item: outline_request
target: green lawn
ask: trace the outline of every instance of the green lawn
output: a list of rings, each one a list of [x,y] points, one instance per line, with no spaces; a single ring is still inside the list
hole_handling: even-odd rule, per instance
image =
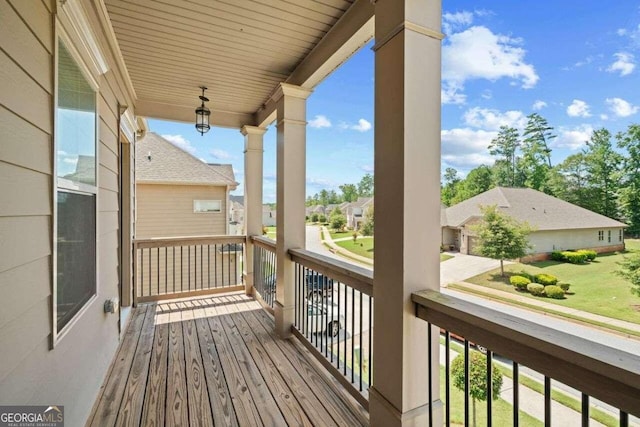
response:
[[[335,240],[336,239],[348,237],[352,238],[353,234],[353,231],[345,231],[347,232],[341,231],[339,232],[330,230],[330,234],[331,238]]]
[[[271,239],[276,240],[276,227],[274,226],[268,226],[270,227],[266,227],[267,231],[266,237],[270,238]]]
[[[533,300],[538,299],[529,294],[516,292],[513,286],[509,285],[508,276],[523,270],[534,274],[543,272],[557,276],[560,281],[570,283],[572,295],[567,295],[563,301],[544,297],[544,301],[600,315],[636,323],[640,323],[640,298],[631,294],[629,283],[613,273],[619,268],[617,263],[621,261],[625,254],[617,253],[598,256],[594,262],[582,265],[576,265],[551,261],[536,262],[528,265],[516,264],[505,266],[507,277],[502,278],[498,269],[479,275],[467,280],[468,282],[528,297]],[[627,240],[627,253],[640,252],[640,240]]]
[[[441,262],[445,261],[454,257],[454,256],[448,254],[442,253],[440,255],[440,262]]]
[[[374,239],[371,237],[360,237],[355,244],[352,239],[343,241],[335,242],[335,244],[349,251],[361,256],[373,259],[374,251]]]

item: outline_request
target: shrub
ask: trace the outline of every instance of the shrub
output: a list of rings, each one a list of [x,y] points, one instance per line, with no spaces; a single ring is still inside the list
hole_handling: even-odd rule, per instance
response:
[[[516,275],[527,278],[530,282],[534,282],[535,280],[535,275],[529,273],[523,270]]]
[[[553,251],[551,254],[551,259],[557,261],[565,261],[565,259],[562,251]]]
[[[514,286],[519,290],[524,291],[527,289],[527,285],[531,283],[531,281],[529,278],[517,275],[510,277],[510,283]]]
[[[584,254],[587,258],[588,261],[593,261],[597,256],[597,252],[592,250],[581,249],[583,250],[578,250],[577,253]]]
[[[543,285],[543,286],[556,285],[558,281],[558,278],[552,275],[546,274],[542,273],[544,274],[539,274],[535,276],[534,282]]]
[[[325,215],[321,214],[318,217],[318,222],[322,223],[326,223],[327,219]]]
[[[563,289],[559,286],[551,285],[544,287],[544,292],[546,296],[554,299],[563,299],[565,293]]]
[[[565,293],[569,291],[571,285],[568,283],[561,282],[557,284]]]
[[[344,215],[340,214],[335,214],[330,217],[330,225],[332,229],[341,231],[346,224],[346,218]]]
[[[545,292],[544,293],[545,288],[543,285],[535,283],[531,283],[527,285],[527,291],[533,295],[536,296],[543,296]]]
[[[317,213],[313,213],[310,218],[312,223],[313,221],[314,223],[318,222],[319,218],[319,215]]]
[[[583,253],[578,252],[564,251],[562,253],[566,261],[573,264],[581,264],[585,263],[587,259],[587,255]]]

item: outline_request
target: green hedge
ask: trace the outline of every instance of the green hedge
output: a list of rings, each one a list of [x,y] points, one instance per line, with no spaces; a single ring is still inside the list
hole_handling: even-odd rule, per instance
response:
[[[535,279],[535,275],[533,274],[531,274],[523,270],[521,272],[517,273],[517,275],[529,279],[530,282],[533,282]]]
[[[517,275],[509,277],[510,283],[517,289],[523,291],[527,291],[527,286],[532,282],[529,278],[518,275]]]
[[[571,285],[568,283],[561,282],[557,284],[565,293],[569,291]]]
[[[535,283],[531,283],[527,285],[527,291],[533,295],[536,296],[544,296],[545,292],[544,293],[545,288],[543,285]]]
[[[567,262],[575,264],[581,264],[586,262],[587,260],[592,261],[597,257],[597,253],[595,251],[582,249],[584,250],[572,251],[553,251],[551,254],[551,259],[557,261]]]
[[[586,255],[588,261],[592,261],[597,257],[597,253],[596,251],[583,249],[582,250],[578,250],[577,253],[580,253]]]
[[[548,274],[546,274],[542,273],[535,276],[534,281],[536,283],[540,284],[544,286],[555,285],[558,283],[558,278],[555,276]]]
[[[554,299],[564,299],[564,295],[565,293],[563,289],[559,286],[551,285],[544,287],[544,292],[546,296]]]

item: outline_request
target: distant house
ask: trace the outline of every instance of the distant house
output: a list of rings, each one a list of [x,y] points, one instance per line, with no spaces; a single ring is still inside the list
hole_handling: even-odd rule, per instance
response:
[[[463,253],[472,254],[476,252],[477,242],[471,226],[479,222],[482,216],[480,207],[485,206],[496,205],[500,211],[521,222],[528,222],[534,229],[530,236],[529,240],[532,247],[526,260],[544,259],[554,250],[584,249],[588,248],[601,252],[610,252],[624,250],[624,229],[628,225],[532,189],[497,187],[451,207],[442,209],[441,221],[442,229],[442,246],[458,249]]]
[[[230,195],[229,198],[229,234],[236,235],[243,234],[244,226],[244,196]]]
[[[373,197],[359,197],[357,201],[349,203],[346,207],[346,211],[347,227],[358,230],[364,221],[364,215],[369,207],[373,205]]]
[[[229,192],[237,187],[231,165],[215,164],[207,164],[154,133],[148,132],[145,137],[136,143],[136,238],[208,235],[223,235],[228,233],[227,209]]]

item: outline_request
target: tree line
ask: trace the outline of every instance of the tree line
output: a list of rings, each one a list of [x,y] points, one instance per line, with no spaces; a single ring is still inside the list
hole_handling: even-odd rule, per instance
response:
[[[311,206],[320,205],[325,206],[331,204],[339,204],[345,202],[354,202],[360,197],[372,197],[374,193],[374,182],[372,174],[366,173],[357,184],[343,184],[338,187],[340,190],[340,194],[334,190],[329,190],[323,189],[312,196],[307,197],[306,206]]]
[[[627,233],[635,236],[640,235],[640,125],[632,124],[626,130],[613,135],[605,128],[595,130],[581,151],[568,157],[561,163],[554,165],[551,160],[552,142],[557,136],[545,118],[535,112],[527,117],[527,124],[521,134],[515,127],[503,126],[487,148],[495,160],[492,166],[482,165],[471,170],[463,180],[454,168],[446,168],[441,188],[441,198],[444,205],[451,206],[497,186],[528,188],[534,189],[628,224]]]

